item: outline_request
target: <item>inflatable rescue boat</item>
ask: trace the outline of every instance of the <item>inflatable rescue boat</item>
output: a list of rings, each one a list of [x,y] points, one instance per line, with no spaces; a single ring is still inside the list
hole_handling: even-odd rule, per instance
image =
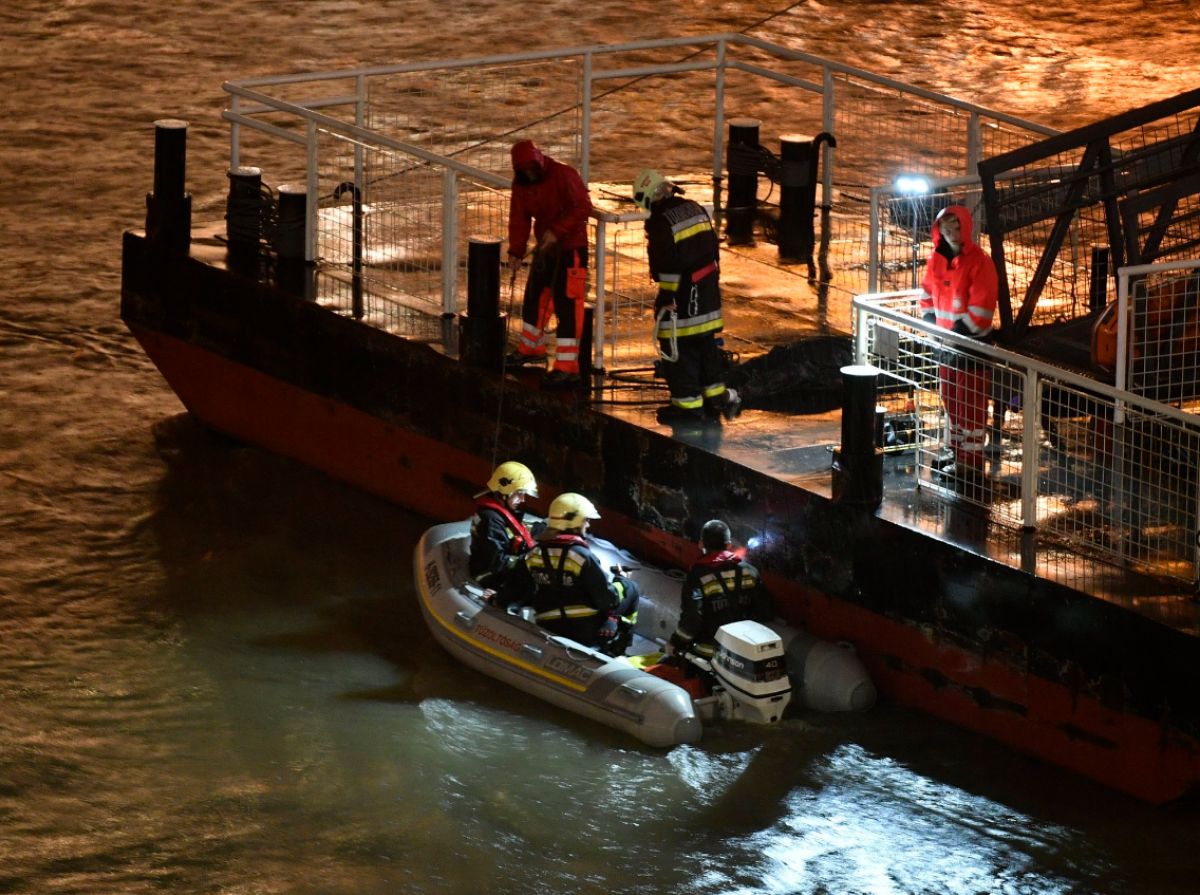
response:
[[[555,705],[623,731],[655,748],[698,741],[705,722],[736,719],[759,723],[776,723],[790,703],[821,711],[863,711],[873,706],[876,690],[850,647],[832,644],[779,622],[765,625],[749,621],[724,626],[718,633],[711,670],[718,682],[711,695],[694,700],[683,688],[639,668],[631,658],[661,652],[678,619],[681,578],[644,564],[603,539],[589,538],[589,545],[604,567],[623,566],[625,575],[637,581],[641,594],[634,640],[627,657],[611,657],[542,628],[516,609],[500,609],[482,601],[482,591],[468,575],[469,521],[439,524],[426,531],[415,549],[414,572],[423,615],[435,638],[450,654],[467,665]]]

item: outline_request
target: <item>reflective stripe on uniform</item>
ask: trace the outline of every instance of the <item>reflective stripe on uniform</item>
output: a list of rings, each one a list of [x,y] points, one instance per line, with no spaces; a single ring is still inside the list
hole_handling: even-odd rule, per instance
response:
[[[568,548],[567,554],[561,566],[565,571],[569,571],[578,576],[582,569],[583,564],[579,554]],[[546,565],[542,551],[536,551],[526,556],[526,564],[531,569],[536,568],[545,569]],[[549,554],[554,563],[554,568],[559,568],[557,561],[562,554],[562,547],[545,547],[545,552]]]
[[[693,335],[716,330],[723,328],[723,319],[721,310],[717,310],[710,313],[686,318],[678,318],[676,328],[660,327],[657,333],[657,338],[670,338],[673,334],[678,337]]]
[[[545,332],[528,323],[524,323],[522,328],[520,349],[521,353],[526,354],[545,353],[544,344],[546,340],[546,336]]]
[[[570,618],[583,618],[597,615],[600,611],[591,607],[579,605],[572,605],[540,612],[535,615],[535,620],[539,622],[550,620],[564,620]]]

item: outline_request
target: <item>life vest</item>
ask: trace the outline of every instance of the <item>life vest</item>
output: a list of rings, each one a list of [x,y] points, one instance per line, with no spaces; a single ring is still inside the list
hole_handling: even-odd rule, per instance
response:
[[[505,503],[497,499],[494,495],[489,493],[482,496],[477,502],[477,507],[493,510],[502,516],[508,525],[512,538],[508,552],[514,555],[518,555],[526,553],[535,547],[535,540],[524,524]]]
[[[600,614],[599,609],[580,600],[588,596],[580,591],[579,580],[586,564],[594,561],[585,539],[578,535],[563,533],[540,543],[524,559],[537,590],[535,600],[536,620],[541,623],[591,617]]]
[[[692,567],[704,608],[704,629],[695,633],[692,649],[704,658],[711,658],[713,650],[712,638],[722,625],[750,617],[753,613],[752,599],[759,582],[756,571],[732,551],[723,550],[702,556]]]

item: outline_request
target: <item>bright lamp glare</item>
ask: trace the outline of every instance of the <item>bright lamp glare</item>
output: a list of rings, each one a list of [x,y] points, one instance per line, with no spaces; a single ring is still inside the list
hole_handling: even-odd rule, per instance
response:
[[[924,178],[913,176],[902,176],[896,179],[895,186],[899,192],[910,195],[919,195],[928,193],[930,187],[928,181]]]

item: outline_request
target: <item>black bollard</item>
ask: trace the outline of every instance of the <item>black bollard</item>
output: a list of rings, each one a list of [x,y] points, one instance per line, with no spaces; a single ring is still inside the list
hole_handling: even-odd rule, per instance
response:
[[[592,385],[593,365],[594,315],[594,307],[585,304],[581,332],[579,336],[579,353],[578,358],[580,378],[583,387],[587,388]]]
[[[227,172],[230,183],[225,218],[228,244],[232,247],[257,249],[262,235],[262,170],[257,167],[240,167]]]
[[[481,367],[498,368],[502,365],[507,335],[507,316],[500,313],[500,258],[501,240],[487,237],[469,237],[468,242],[467,272],[468,279],[467,314],[459,316],[459,358],[465,362]]]
[[[735,118],[729,120],[727,161],[728,183],[728,195],[725,212],[726,216],[726,237],[729,245],[748,244],[753,241],[753,228],[757,205],[760,120],[751,118]]]
[[[306,186],[298,184],[282,184],[277,189],[278,199],[277,222],[272,237],[274,250],[280,260],[305,260],[308,215]]]
[[[146,233],[148,241],[164,250],[187,253],[189,247],[192,204],[191,196],[185,191],[187,122],[179,119],[162,119],[154,122],[155,134],[154,191],[147,195]]]
[[[316,300],[316,266],[305,260],[307,227],[307,189],[303,185],[285,184],[278,187],[278,208],[276,225],[272,233],[272,246],[277,256],[276,275],[278,285],[287,292],[305,300]]]
[[[876,442],[877,418],[877,387],[878,369],[868,365],[852,365],[841,368],[843,387],[842,421],[841,426],[842,444],[833,451],[832,480],[832,498],[838,502],[874,508],[882,502],[883,450]]]
[[[813,138],[795,134],[781,136],[780,213],[778,240],[781,261],[812,263],[815,242],[814,229],[818,175],[823,143],[836,147],[836,140],[826,131]]]

